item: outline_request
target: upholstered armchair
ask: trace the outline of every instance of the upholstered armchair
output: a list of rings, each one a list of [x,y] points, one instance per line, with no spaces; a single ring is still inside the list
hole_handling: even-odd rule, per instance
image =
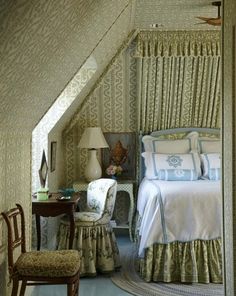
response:
[[[117,181],[110,179],[103,178],[93,181],[88,184],[87,195],[87,211],[75,213],[75,233],[73,245],[73,249],[79,250],[81,258],[80,271],[80,276],[96,276],[97,271],[105,273],[111,272],[120,267],[119,251],[117,245],[115,236],[112,228],[110,222],[113,212],[116,198],[117,188]],[[58,249],[63,249],[68,248],[69,236],[69,222],[67,217],[63,217],[59,226],[58,239]]]

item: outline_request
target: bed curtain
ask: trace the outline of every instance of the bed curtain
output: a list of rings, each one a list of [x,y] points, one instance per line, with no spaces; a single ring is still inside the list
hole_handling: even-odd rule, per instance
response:
[[[146,281],[165,282],[182,282],[191,283],[195,282],[206,283],[222,283],[222,256],[221,239],[217,239],[208,241],[198,240],[190,242],[175,242],[167,244],[155,244],[147,249],[146,249],[144,258],[139,259],[139,273]]]
[[[157,130],[180,127],[208,127],[212,128],[219,127],[220,107],[220,31],[143,31],[138,34],[135,56],[137,57],[137,66],[139,111],[139,129],[146,133]]]

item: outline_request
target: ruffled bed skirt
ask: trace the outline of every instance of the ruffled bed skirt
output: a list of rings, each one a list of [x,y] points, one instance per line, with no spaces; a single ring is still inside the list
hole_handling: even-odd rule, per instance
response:
[[[221,239],[216,239],[207,241],[199,240],[188,242],[175,242],[168,244],[155,244],[146,250],[144,258],[138,260],[139,264],[138,265],[140,275],[145,281],[164,282],[181,282],[192,283],[196,282],[201,283],[222,283],[222,254]]]
[[[120,261],[119,252],[114,233],[111,227],[107,225],[100,225],[102,226],[80,227],[75,227],[75,235],[73,243],[73,249],[79,250],[81,259],[80,276],[96,276],[97,272],[108,273],[112,272],[120,267]],[[68,249],[69,241],[69,226],[65,224],[61,223],[59,228],[58,237],[58,249]]]

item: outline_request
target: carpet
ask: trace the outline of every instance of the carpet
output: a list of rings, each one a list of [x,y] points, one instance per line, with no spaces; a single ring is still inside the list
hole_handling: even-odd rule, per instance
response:
[[[143,280],[139,275],[136,270],[135,262],[136,254],[136,248],[135,244],[123,246],[120,249],[122,267],[120,271],[113,274],[111,278],[112,282],[120,288],[133,295],[142,296],[175,296],[179,295],[192,296],[224,296],[224,288],[222,284],[188,284],[166,283],[153,283],[155,282],[148,283]]]

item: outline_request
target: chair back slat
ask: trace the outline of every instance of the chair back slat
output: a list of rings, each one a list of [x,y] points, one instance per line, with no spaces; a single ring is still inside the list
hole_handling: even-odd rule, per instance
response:
[[[16,204],[17,207],[12,209],[8,211],[2,212],[2,215],[7,225],[8,231],[8,259],[9,271],[10,275],[12,275],[14,263],[14,251],[17,247],[21,246],[21,252],[25,252],[26,251],[25,244],[25,229],[24,231],[25,224],[24,215],[22,207],[18,204]]]
[[[12,216],[13,220],[13,227],[15,236],[14,238],[14,242],[19,240],[20,236],[19,238],[19,233],[17,221],[17,217],[18,213],[14,213],[16,214]]]

